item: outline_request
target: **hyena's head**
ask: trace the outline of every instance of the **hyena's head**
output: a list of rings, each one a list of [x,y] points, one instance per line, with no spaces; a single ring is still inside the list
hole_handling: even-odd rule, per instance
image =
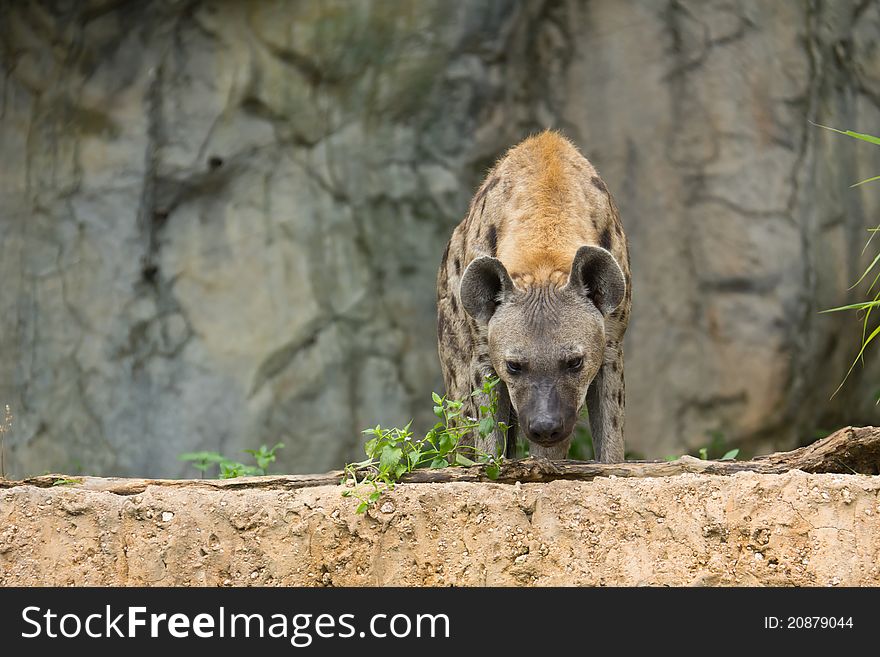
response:
[[[468,266],[461,280],[460,295],[464,308],[487,333],[491,364],[506,386],[522,430],[529,441],[542,446],[550,446],[567,439],[572,433],[589,386],[602,364],[605,344],[605,318],[621,303],[625,290],[624,275],[613,256],[606,249],[587,245],[580,248],[574,258],[567,283],[561,287],[551,285],[521,290],[515,286],[501,261],[491,257],[478,257]]]

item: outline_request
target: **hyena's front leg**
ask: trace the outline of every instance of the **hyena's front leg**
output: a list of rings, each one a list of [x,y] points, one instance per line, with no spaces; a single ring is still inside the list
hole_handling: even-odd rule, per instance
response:
[[[624,460],[624,436],[623,432],[625,409],[624,362],[622,348],[613,349],[609,346],[611,352],[588,389],[587,402],[595,457],[597,461],[605,463],[620,462]]]
[[[495,432],[496,440],[496,450],[503,450],[502,455],[508,458],[515,458],[517,451],[517,443],[518,421],[516,414],[510,401],[509,393],[505,384],[500,381],[496,389],[498,392],[498,412],[496,418],[496,422],[503,422],[507,427],[506,436],[496,424]]]

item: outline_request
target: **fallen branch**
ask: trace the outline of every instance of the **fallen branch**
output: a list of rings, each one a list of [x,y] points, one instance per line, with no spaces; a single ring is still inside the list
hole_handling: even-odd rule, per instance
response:
[[[546,482],[556,480],[572,480],[589,481],[597,477],[663,477],[689,473],[728,475],[746,471],[764,474],[777,474],[796,469],[811,473],[880,474],[880,427],[846,427],[810,445],[787,452],[779,452],[746,461],[714,461],[685,456],[673,461],[635,461],[613,464],[567,460],[555,461],[533,458],[504,462],[498,477],[494,480],[485,475],[483,466],[417,470],[403,477],[403,483],[489,482],[509,484],[517,482]],[[216,490],[256,489],[289,490],[326,485],[339,485],[343,477],[342,470],[323,474],[291,475],[275,475],[229,479],[189,480],[84,477],[50,474],[15,481],[0,479],[0,489],[21,486],[52,487],[65,486],[124,495],[135,495],[143,492],[150,486],[200,488]]]

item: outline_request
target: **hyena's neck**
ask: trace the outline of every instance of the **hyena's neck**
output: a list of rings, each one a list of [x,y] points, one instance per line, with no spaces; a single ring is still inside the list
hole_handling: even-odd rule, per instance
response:
[[[539,257],[528,258],[522,256],[511,258],[506,263],[503,257],[499,258],[508,270],[512,280],[517,287],[523,290],[527,290],[535,288],[560,288],[567,283],[574,254],[549,253],[545,252]]]
[[[599,242],[596,232],[583,208],[570,204],[562,204],[551,213],[546,207],[541,211],[508,213],[506,228],[497,246],[497,255],[518,287],[542,286],[551,285],[560,287],[567,282],[572,262],[579,248],[586,244],[595,244]]]

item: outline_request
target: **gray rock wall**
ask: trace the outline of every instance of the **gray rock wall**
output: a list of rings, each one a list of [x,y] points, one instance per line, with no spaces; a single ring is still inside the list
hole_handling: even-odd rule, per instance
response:
[[[876,133],[880,128],[880,6],[871,2],[465,2],[99,2],[0,2],[0,403],[10,403],[17,418],[6,452],[14,476],[53,470],[174,477],[186,471],[176,454],[193,449],[236,451],[283,440],[277,471],[322,471],[359,456],[360,429],[380,423],[430,425],[430,391],[441,387],[435,344],[434,277],[445,242],[487,167],[509,146],[545,126],[563,129],[602,172],[621,208],[633,258],[634,312],[627,339],[628,447],[650,458],[704,446],[711,430],[752,452],[792,446],[824,428],[875,421],[874,394],[879,371],[872,359],[829,401],[855,353],[859,330],[855,316],[818,315],[818,310],[860,298],[847,290],[874,252],[860,256],[870,226],[877,224],[880,187],[847,185],[880,172],[880,150],[810,126],[807,120]]]

